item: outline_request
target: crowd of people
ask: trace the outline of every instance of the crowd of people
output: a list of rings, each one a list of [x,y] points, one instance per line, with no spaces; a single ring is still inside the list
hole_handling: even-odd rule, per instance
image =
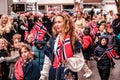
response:
[[[97,66],[98,70],[101,80],[109,80],[110,72],[110,68],[115,66],[113,65],[115,65],[113,58],[118,59],[120,58],[120,23],[120,14],[114,14],[112,10],[107,14],[105,15],[102,10],[97,15],[94,11],[94,7],[89,13],[87,12],[83,13],[82,10],[78,9],[78,10],[72,13],[70,13],[66,10],[57,12],[50,11],[50,12],[42,14],[37,15],[39,14],[28,13],[30,14],[22,13],[18,14],[18,15],[17,19],[15,19],[11,16],[5,15],[3,14],[0,19],[0,76],[1,80],[78,80],[78,72],[82,70],[84,71],[83,77],[88,78],[93,74],[92,70],[88,67],[90,66],[89,62],[93,59],[97,62]]]

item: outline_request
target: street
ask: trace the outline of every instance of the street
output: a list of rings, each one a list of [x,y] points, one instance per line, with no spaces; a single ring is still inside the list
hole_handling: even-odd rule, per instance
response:
[[[83,76],[84,72],[82,71],[80,71],[78,75],[79,75],[79,80],[96,80],[100,80],[100,78],[99,74],[97,70],[96,62],[97,61],[94,60],[90,61],[90,68],[92,69],[93,73],[91,77],[87,79],[84,78]],[[119,70],[120,66],[119,68],[120,64],[120,60],[115,60],[114,58],[114,61],[116,64],[114,68],[113,69],[111,68],[110,80],[120,80],[120,68]]]

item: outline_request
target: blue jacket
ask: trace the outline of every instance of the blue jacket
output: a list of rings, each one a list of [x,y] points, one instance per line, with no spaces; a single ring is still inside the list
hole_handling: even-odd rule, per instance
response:
[[[37,61],[38,65],[39,63],[40,72],[42,70],[44,62],[44,57],[45,57],[43,48],[38,48],[38,47],[34,45],[32,48],[32,50],[34,53],[34,60]]]
[[[24,75],[24,80],[39,80],[40,74],[39,66],[35,60],[31,60],[33,61],[29,61],[27,64],[26,62],[26,66],[22,66],[23,71]],[[16,75],[13,75],[13,79],[11,80],[17,80],[15,76]]]

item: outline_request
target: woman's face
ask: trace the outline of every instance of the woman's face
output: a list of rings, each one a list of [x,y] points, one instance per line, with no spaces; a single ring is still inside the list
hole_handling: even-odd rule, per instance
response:
[[[27,60],[29,57],[30,51],[27,50],[23,47],[21,50],[21,56],[23,60]]]
[[[0,40],[0,50],[4,49],[5,45],[4,41]]]
[[[58,16],[55,18],[55,22],[54,26],[55,24],[55,29],[56,29],[58,33],[61,33],[64,29],[64,25],[65,27],[64,23],[65,25],[63,18],[64,17]]]
[[[104,37],[101,41],[101,45],[104,46],[107,44],[107,41]]]
[[[77,12],[77,17],[80,18],[81,18],[82,15],[81,12]]]
[[[8,21],[8,17],[6,16],[2,16],[1,18],[2,24],[6,24]]]

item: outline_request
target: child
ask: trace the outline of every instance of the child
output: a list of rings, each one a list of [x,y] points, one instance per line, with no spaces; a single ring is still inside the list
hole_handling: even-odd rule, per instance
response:
[[[29,46],[25,44],[24,44],[22,45],[21,46],[19,50],[20,56],[20,57],[15,64],[14,69],[14,73],[13,80],[38,80],[40,76],[39,66],[36,61],[35,62],[31,56],[32,53],[30,49],[30,46]]]
[[[44,55],[44,49],[43,49],[46,43],[43,39],[42,41],[36,40],[34,46],[32,46],[32,50],[34,53],[34,60],[38,62],[40,70],[41,72],[44,62],[45,53]]]
[[[101,80],[109,80],[110,72],[111,63],[111,59],[109,58],[108,57],[105,53],[107,48],[108,48],[107,44],[108,46],[108,40],[107,36],[101,36],[99,40],[99,43],[97,47],[95,48],[94,53],[94,58],[97,62],[97,66]]]
[[[99,38],[103,35],[106,35],[106,32],[105,25],[100,25],[99,28],[98,32],[97,32],[95,41],[96,45],[100,42],[98,42]]]
[[[107,35],[109,40],[108,45],[110,47],[114,47],[116,44],[115,34],[113,33],[113,29],[110,27],[108,27],[107,30]]]
[[[92,51],[93,47],[93,41],[90,34],[90,27],[88,26],[86,26],[83,32],[84,34],[82,40],[82,49],[84,58],[87,66],[88,66],[88,62],[89,62],[93,49]],[[83,76],[87,78],[88,78],[92,75],[92,71],[88,68],[90,67],[88,67],[87,71],[85,65],[83,68],[85,72],[85,74]]]
[[[14,66],[15,62],[16,62],[18,58],[19,60],[19,51],[18,50],[21,44],[20,40],[21,42],[21,35],[19,34],[14,34],[11,41],[9,52],[9,57],[5,57],[5,61],[8,62],[9,62],[10,66],[9,77],[11,80],[13,76]]]

